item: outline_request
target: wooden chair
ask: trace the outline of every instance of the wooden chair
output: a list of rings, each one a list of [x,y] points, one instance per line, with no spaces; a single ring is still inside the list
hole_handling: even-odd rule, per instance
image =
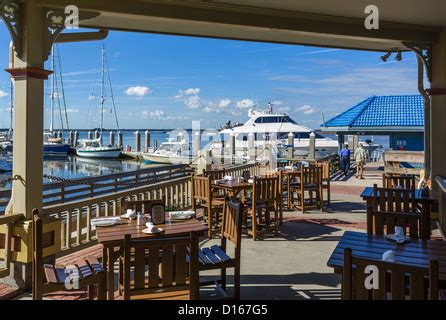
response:
[[[330,174],[330,164],[329,162],[326,162],[318,164],[322,169],[322,173],[321,190],[321,195],[323,198],[323,191],[326,190],[327,194],[327,206],[330,207],[331,205],[331,201],[330,182],[331,179]]]
[[[382,176],[382,184],[383,188],[395,188],[412,189],[416,189],[417,187],[416,182],[415,175],[393,175],[385,174],[385,172]]]
[[[243,212],[243,205],[235,200],[228,200],[225,201],[223,212],[221,238],[221,246],[214,245],[209,248],[202,248],[198,250],[199,258],[199,271],[212,270],[221,270],[221,277],[219,281],[215,282],[200,282],[200,286],[210,285],[215,283],[225,297],[227,297],[226,290],[226,268],[234,268],[234,299],[240,299],[240,269],[241,247],[242,222]],[[227,253],[227,241],[231,242],[234,248],[234,254],[232,259]]]
[[[295,192],[297,196],[296,201],[292,200],[295,207],[305,213],[306,210],[312,208],[317,208],[323,211],[323,195],[321,191],[322,179],[322,168],[317,166],[309,166],[307,167],[302,167],[300,173],[299,178],[299,182],[290,185],[291,195],[294,195]],[[309,197],[307,198],[305,197],[308,192]],[[308,199],[308,205],[305,203]]]
[[[248,234],[252,235],[253,240],[256,240],[259,235],[262,235],[266,232],[273,230],[275,235],[278,236],[278,228],[280,221],[280,214],[279,177],[275,175],[274,176],[264,177],[253,177],[253,184],[252,199],[251,203],[247,202],[246,214],[251,216],[251,231],[248,227]],[[271,213],[275,214],[272,220],[271,218]],[[247,216],[243,220],[248,221]]]
[[[394,233],[396,225],[402,227],[411,238],[417,239],[419,238],[426,239],[430,239],[430,223],[428,214],[423,211],[419,212],[414,202],[415,190],[379,188],[375,183],[373,196],[367,207],[367,231],[369,235],[381,235]]]
[[[131,209],[137,211],[135,212],[147,213],[151,213],[152,207],[155,205],[165,205],[165,200],[163,196],[163,199],[143,200],[136,200],[129,201],[124,197],[120,199],[120,213],[121,215],[126,213],[127,209]]]
[[[198,235],[193,232],[186,236],[167,238],[154,238],[138,239],[132,240],[131,235],[126,234],[124,239],[124,251],[122,259],[124,268],[123,290],[123,300],[141,300],[152,299],[171,300],[198,299],[199,292],[198,277]],[[134,261],[132,262],[132,252],[134,252]]]
[[[33,248],[32,271],[32,280],[33,284],[32,291],[33,300],[42,300],[44,294],[61,291],[77,290],[87,287],[89,300],[94,300],[94,288],[97,287],[97,300],[105,300],[106,287],[105,286],[105,272],[99,262],[95,257],[91,256],[84,258],[80,258],[74,265],[66,266],[50,264],[45,264],[43,256],[43,223],[38,214],[38,210],[33,210]]]
[[[209,238],[212,238],[214,231],[219,230],[220,215],[222,211],[224,202],[224,198],[216,197],[211,188],[211,177],[192,175],[191,178],[191,184],[192,210],[203,209],[204,211],[204,217],[207,221],[209,226],[208,234]]]
[[[406,296],[412,300],[422,300],[426,298],[430,300],[439,300],[439,294],[438,286],[439,278],[439,263],[435,260],[431,260],[428,268],[410,265],[403,265],[397,263],[352,256],[352,250],[349,248],[344,248],[344,264],[342,282],[342,298],[345,300],[387,300],[390,294],[391,300],[405,300]],[[365,284],[365,279],[369,273],[364,271],[367,266],[376,266],[378,269],[378,285],[378,289],[366,289]]]

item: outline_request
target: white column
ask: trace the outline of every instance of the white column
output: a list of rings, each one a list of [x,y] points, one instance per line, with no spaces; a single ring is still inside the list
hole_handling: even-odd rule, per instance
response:
[[[115,136],[113,131],[110,131],[109,134],[109,144],[112,146],[116,145],[115,144]]]
[[[193,156],[196,157],[200,154],[201,148],[201,138],[200,131],[195,131],[194,135],[193,136]]]
[[[144,137],[145,143],[145,152],[148,152],[148,150],[150,147],[150,131],[148,130],[146,130],[144,135],[145,139]]]
[[[315,159],[316,157],[316,148],[315,144],[316,144],[315,138],[316,136],[314,132],[312,132],[310,133],[309,148],[309,159]]]
[[[254,133],[250,132],[248,135],[248,149],[249,161],[254,162],[256,161],[256,157],[255,142],[255,137]]]
[[[135,150],[136,152],[140,152],[141,150],[141,136],[139,131],[138,130],[134,132],[135,138]]]
[[[293,157],[294,153],[294,135],[291,131],[288,135],[288,145],[287,156],[290,161]]]

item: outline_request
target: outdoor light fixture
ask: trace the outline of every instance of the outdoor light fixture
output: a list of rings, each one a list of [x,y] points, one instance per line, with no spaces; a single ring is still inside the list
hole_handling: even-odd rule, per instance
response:
[[[387,61],[391,55],[392,53],[392,51],[390,51],[385,54],[386,55],[381,56],[381,58],[383,62],[387,62]]]
[[[402,55],[401,51],[398,51],[396,56],[395,59],[397,61],[401,61],[402,59]]]

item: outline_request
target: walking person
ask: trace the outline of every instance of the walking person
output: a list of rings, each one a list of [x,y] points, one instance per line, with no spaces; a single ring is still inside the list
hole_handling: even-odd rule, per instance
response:
[[[343,172],[345,176],[347,176],[350,168],[350,160],[351,152],[350,152],[348,144],[345,144],[343,149],[340,152],[340,168]]]
[[[362,143],[361,142],[356,150],[355,149],[354,156],[357,167],[357,171],[356,178],[364,179],[363,175],[364,169],[365,164],[367,159],[367,152],[364,148]]]

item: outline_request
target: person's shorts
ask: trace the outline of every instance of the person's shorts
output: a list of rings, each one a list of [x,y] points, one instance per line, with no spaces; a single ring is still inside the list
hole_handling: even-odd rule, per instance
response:
[[[359,166],[364,166],[365,165],[365,161],[356,161],[356,165]]]

